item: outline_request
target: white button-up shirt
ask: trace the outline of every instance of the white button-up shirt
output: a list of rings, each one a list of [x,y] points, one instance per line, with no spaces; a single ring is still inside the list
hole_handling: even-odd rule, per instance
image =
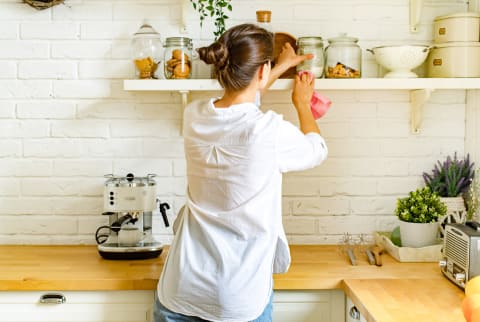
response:
[[[281,199],[282,195],[282,172],[311,168],[321,163],[327,157],[327,147],[321,136],[316,133],[304,134],[290,122],[284,121],[281,115],[271,111],[263,112],[253,103],[238,104],[225,108],[216,108],[212,99],[208,101],[196,101],[187,106],[184,115],[184,136],[188,186],[186,203],[179,227],[171,246],[158,286],[159,301],[170,310],[186,315],[196,316],[209,321],[250,321],[258,317],[268,303],[272,290],[272,273],[287,272],[290,262],[290,255],[282,223]]]

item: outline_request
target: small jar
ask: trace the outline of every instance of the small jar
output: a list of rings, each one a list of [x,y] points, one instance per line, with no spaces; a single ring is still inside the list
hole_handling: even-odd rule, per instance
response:
[[[191,78],[192,62],[192,41],[190,38],[182,37],[171,37],[166,39],[165,46],[164,70],[166,79],[187,79]]]
[[[160,35],[151,25],[144,23],[134,35],[131,44],[131,55],[135,68],[135,74],[136,78],[144,79],[155,78],[158,65],[161,65],[163,54],[163,46]]]
[[[329,44],[325,49],[326,61],[325,72],[326,78],[361,78],[361,70],[362,54],[361,49],[357,43],[359,38],[349,37],[345,34],[341,34],[337,37],[328,39]]]
[[[323,41],[321,37],[300,37],[297,41],[297,55],[313,54],[315,56],[311,59],[305,60],[296,67],[297,72],[302,71],[309,71],[313,73],[316,78],[320,78],[323,76],[324,66],[324,62]]]
[[[271,11],[263,10],[258,10],[260,11],[256,11],[256,16],[257,24],[258,26],[263,28],[268,31],[268,32],[273,33],[273,30],[271,24]]]

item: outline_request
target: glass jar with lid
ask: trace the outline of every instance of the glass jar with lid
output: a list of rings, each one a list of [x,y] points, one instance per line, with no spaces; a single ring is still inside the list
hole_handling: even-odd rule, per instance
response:
[[[157,78],[156,75],[157,67],[161,64],[163,57],[163,46],[160,35],[152,26],[147,23],[143,23],[139,30],[134,35],[131,42],[131,57],[135,66],[135,77],[142,79]]]
[[[299,64],[296,68],[297,72],[302,71],[309,71],[313,73],[316,78],[320,78],[323,76],[324,64],[323,39],[320,37],[300,37],[297,41],[297,54],[302,55],[309,54],[313,54],[314,56],[312,59],[306,60]]]
[[[362,54],[361,49],[357,43],[359,38],[350,37],[344,33],[336,37],[328,39],[329,44],[325,49],[326,61],[325,72],[326,78],[361,78],[361,72]]]
[[[170,79],[187,79],[191,78],[192,60],[192,39],[185,37],[171,37],[166,39],[165,46],[164,66],[165,78]]]

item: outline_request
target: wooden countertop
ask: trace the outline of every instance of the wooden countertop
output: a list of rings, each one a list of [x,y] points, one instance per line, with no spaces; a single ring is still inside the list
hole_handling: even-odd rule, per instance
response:
[[[343,289],[369,321],[387,322],[392,321],[446,321],[451,322],[464,321],[461,312],[461,303],[463,292],[446,279],[441,273],[437,263],[399,263],[387,254],[383,254],[383,266],[369,265],[365,256],[357,255],[357,265],[353,267],[338,246],[308,245],[291,245],[292,263],[288,273],[274,275],[274,285],[276,290],[300,290]],[[0,246],[0,291],[67,290],[155,290],[167,252],[165,250],[159,258],[146,260],[118,261],[105,260],[100,257],[95,246],[52,246]],[[418,318],[424,315],[429,317],[425,319]],[[442,317],[435,320],[435,316]]]

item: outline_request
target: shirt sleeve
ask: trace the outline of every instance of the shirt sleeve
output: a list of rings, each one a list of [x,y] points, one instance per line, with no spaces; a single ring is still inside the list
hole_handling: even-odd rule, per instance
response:
[[[292,123],[282,120],[278,128],[276,145],[277,149],[277,159],[279,166],[281,172],[298,171],[312,168],[318,165],[324,161],[328,154],[328,149],[326,143],[320,134],[312,132],[304,134],[296,127]]]

